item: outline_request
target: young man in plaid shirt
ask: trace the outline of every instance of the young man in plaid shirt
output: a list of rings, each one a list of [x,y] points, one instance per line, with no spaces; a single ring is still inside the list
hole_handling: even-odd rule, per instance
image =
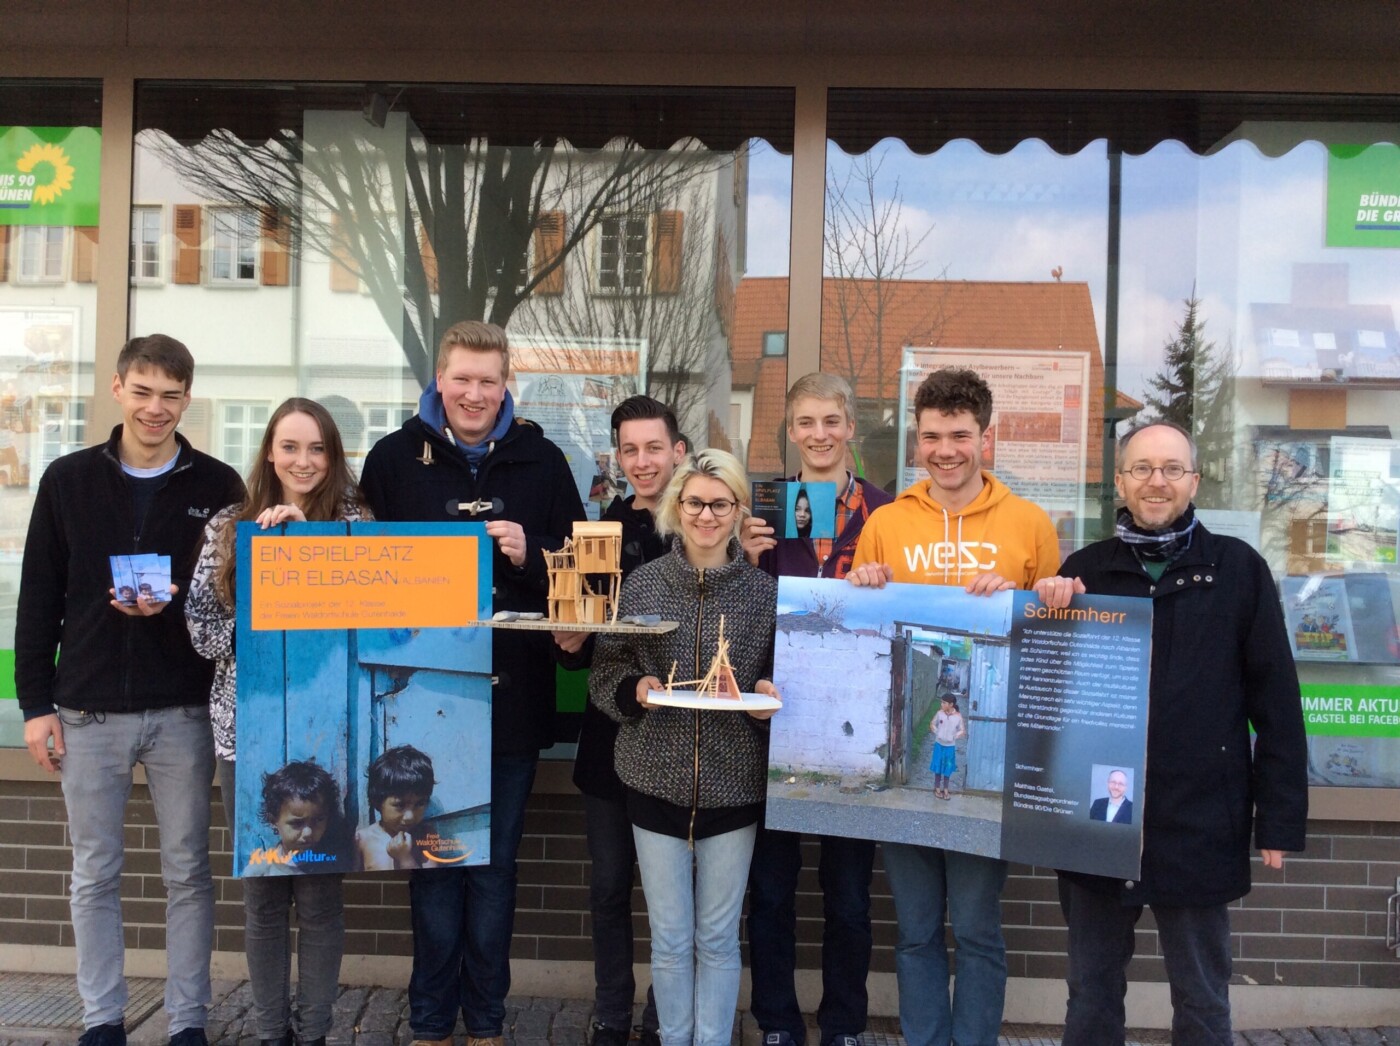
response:
[[[786,434],[799,450],[802,466],[795,480],[834,483],[838,492],[835,539],[774,538],[774,529],[758,517],[744,521],[743,542],[748,559],[772,575],[843,578],[848,572],[864,522],[874,509],[891,501],[890,494],[846,470],[847,446],[855,431],[853,392],[844,378],[814,372],[796,380],[786,396]],[[855,1046],[856,1038],[865,1028],[868,1002],[866,984],[872,945],[869,890],[875,847],[874,841],[820,835],[819,879],[823,895],[824,917],[822,957],[823,993],[817,1014],[822,1046]],[[763,828],[758,835],[752,862],[748,925],[752,980],[751,1011],[763,1032],[765,1046],[805,1046],[805,1026],[795,992],[796,940],[795,894],[801,865],[800,834]]]

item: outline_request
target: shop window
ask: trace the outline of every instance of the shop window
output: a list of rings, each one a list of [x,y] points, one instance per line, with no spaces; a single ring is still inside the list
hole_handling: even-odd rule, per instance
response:
[[[1199,449],[1196,515],[1210,529],[1239,537],[1259,551],[1274,572],[1303,691],[1313,785],[1400,788],[1400,740],[1382,715],[1400,680],[1400,332],[1396,320],[1400,233],[1384,212],[1399,151],[1400,104],[1393,98],[1038,92],[836,90],[829,97],[821,354],[823,367],[846,376],[855,390],[862,465],[875,482],[896,491],[927,478],[909,443],[914,388],[934,367],[967,366],[984,374],[995,392],[990,468],[1016,492],[1041,504],[1055,520],[1064,553],[1114,532],[1114,440],[1137,423],[1169,419],[1191,432]],[[1356,716],[1343,725],[1330,717],[1343,691]]]

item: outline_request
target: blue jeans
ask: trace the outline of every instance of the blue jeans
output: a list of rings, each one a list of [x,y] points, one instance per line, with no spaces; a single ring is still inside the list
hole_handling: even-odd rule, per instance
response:
[[[1134,952],[1134,931],[1143,907],[1124,905],[1117,895],[1096,892],[1063,875],[1059,877],[1059,898],[1069,933],[1068,1005],[1063,1043],[1068,1046],[1121,1046],[1125,1039],[1126,970]],[[1179,907],[1152,906],[1169,983],[1173,1014],[1171,1042],[1188,1046],[1232,1043],[1228,986],[1232,967],[1229,921],[1227,906]]]
[[[167,975],[165,1001],[171,1035],[187,1028],[204,1028],[210,997],[210,957],[213,935],[214,901],[208,854],[211,790],[215,762],[208,703],[132,713],[91,713],[59,708],[65,746],[61,777],[73,854],[71,909],[77,955],[77,986],[84,1005],[84,1027],[121,1022],[128,997],[123,971],[124,942],[119,893],[124,856],[124,814],[137,762],[144,766],[158,826],[162,876],[167,895],[166,926]]]
[[[1001,924],[1000,898],[1007,874],[1007,863],[990,858],[926,847],[887,843],[883,847],[885,867],[895,904],[898,925],[896,967],[902,1031],[909,1046],[946,1046],[954,1040],[961,1046],[996,1046],[1003,1012],[1007,971]],[[951,993],[948,956],[944,935],[944,906],[956,942],[957,978]]]
[[[632,896],[635,847],[625,802],[584,794],[588,853],[591,861],[589,889],[595,976],[594,1020],[614,1029],[629,1029],[635,990],[633,967],[634,937],[632,918]],[[658,1027],[654,990],[649,988],[642,1022],[645,1029],[655,1031]]]
[[[651,931],[651,967],[663,1046],[730,1046],[741,978],[738,927],[757,826],[750,826],[694,842],[694,852],[686,840],[633,827]]]
[[[876,843],[872,841],[821,835],[818,875],[823,897],[822,995],[817,1014],[822,1044],[840,1036],[857,1036],[865,1030],[868,1009],[867,980],[871,956],[870,885]],[[764,828],[758,832],[750,878],[748,929],[752,976],[751,1011],[762,1032],[786,1031],[798,1046],[805,1043],[806,1028],[795,990],[796,948],[796,890],[802,865],[801,834]]]
[[[525,809],[535,775],[537,756],[492,754],[491,775],[490,863],[475,867],[414,870],[409,877],[414,954],[409,989],[411,1030],[415,1039],[440,1040],[452,1035],[460,1009],[468,1036],[485,1038],[501,1036],[510,981],[510,954],[516,898],[517,853],[523,830]]]
[[[298,1040],[304,1043],[327,1035],[331,1027],[345,938],[342,880],[341,874],[298,874],[242,879],[245,914],[245,947],[252,993],[252,1019],[260,1039],[280,1039],[292,1028]],[[221,758],[218,762],[220,788],[229,826],[235,825],[235,762]],[[297,916],[298,989],[295,1024],[291,1004],[291,907],[295,905]]]

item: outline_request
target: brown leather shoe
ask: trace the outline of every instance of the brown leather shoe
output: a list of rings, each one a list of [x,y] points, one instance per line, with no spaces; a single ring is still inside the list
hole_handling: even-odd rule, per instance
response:
[[[436,1040],[421,1040],[417,1039],[413,1040],[411,1046],[453,1046],[454,1041],[452,1036],[450,1035],[442,1039]]]
[[[504,1046],[504,1037],[500,1036],[479,1038],[479,1037],[468,1036],[466,1040],[466,1046]]]

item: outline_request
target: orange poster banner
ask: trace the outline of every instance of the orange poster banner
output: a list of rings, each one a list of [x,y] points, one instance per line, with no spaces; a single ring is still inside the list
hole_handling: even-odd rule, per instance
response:
[[[254,536],[251,540],[251,621],[253,630],[277,630],[459,627],[476,619],[478,604],[478,538],[474,536],[358,536]]]

